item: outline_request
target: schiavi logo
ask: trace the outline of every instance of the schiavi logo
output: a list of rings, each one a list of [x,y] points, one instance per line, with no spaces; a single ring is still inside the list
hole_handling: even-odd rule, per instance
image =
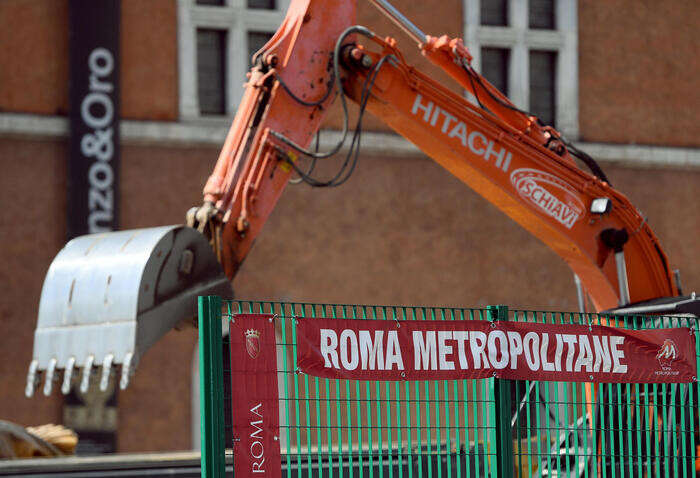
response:
[[[246,349],[249,356],[254,359],[257,358],[260,351],[260,341],[259,343],[260,331],[252,329],[245,330],[246,344]]]
[[[669,371],[672,367],[672,363],[677,357],[677,351],[676,344],[670,339],[665,339],[664,342],[656,356],[657,360],[658,360],[661,367],[664,371]]]
[[[526,168],[522,168],[512,171],[510,178],[512,183],[519,195],[570,230],[584,211],[584,207],[576,190],[566,182],[548,173],[534,169]]]

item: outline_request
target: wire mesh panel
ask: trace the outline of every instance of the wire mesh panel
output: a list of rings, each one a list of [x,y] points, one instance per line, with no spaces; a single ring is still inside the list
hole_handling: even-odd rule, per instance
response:
[[[698,418],[697,409],[697,384],[608,384],[555,382],[513,381],[513,413],[511,421],[513,429],[515,467],[519,476],[536,477],[694,477],[695,469]],[[635,330],[686,327],[696,329],[697,317],[681,317],[604,316],[591,314],[512,311],[510,320],[556,324],[603,325]]]
[[[498,476],[496,469],[494,398],[494,380],[416,381],[365,381],[318,378],[299,373],[297,367],[296,317],[313,317],[392,320],[486,320],[486,309],[410,308],[406,307],[279,303],[239,301],[228,303],[226,317],[238,313],[275,314],[280,406],[280,444],[282,456],[283,476],[295,477],[318,476],[358,478],[404,478],[423,477],[450,478]]]
[[[486,379],[414,381],[368,381],[320,378],[300,373],[297,366],[297,318],[316,317],[360,320],[501,320],[553,324],[604,325],[634,330],[687,327],[696,329],[696,317],[609,317],[593,314],[511,311],[504,307],[478,309],[232,301],[223,303],[223,314],[214,319],[228,321],[236,314],[274,314],[279,405],[279,439],[283,477],[391,478],[435,477],[444,478],[515,476],[522,477],[690,477],[695,476],[698,439],[697,384],[609,384]],[[224,404],[226,445],[232,447],[231,398],[244,383],[230,383],[230,366],[224,350]]]

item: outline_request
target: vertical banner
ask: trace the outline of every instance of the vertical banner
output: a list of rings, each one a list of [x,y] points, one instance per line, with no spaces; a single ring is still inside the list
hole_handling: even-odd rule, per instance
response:
[[[119,130],[119,42],[120,0],[69,0],[70,90],[70,155],[68,163],[67,233],[69,239],[84,234],[116,230],[118,223]]]
[[[120,0],[69,0],[69,61],[70,143],[67,167],[67,240],[84,234],[115,230],[118,223],[117,205],[118,201],[119,101],[119,42]],[[91,455],[116,452],[118,417],[116,389],[112,380],[107,392],[91,390],[84,394],[75,391],[66,397],[63,406],[64,423],[74,429],[81,438],[75,453],[82,455]]]
[[[230,325],[231,395],[234,462],[234,474],[237,478],[248,477],[281,477],[281,462],[279,432],[279,408],[275,331],[273,315],[245,314],[235,315]]]

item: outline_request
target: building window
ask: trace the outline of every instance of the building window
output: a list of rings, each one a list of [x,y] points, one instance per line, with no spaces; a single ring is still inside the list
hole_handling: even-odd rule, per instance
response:
[[[571,139],[578,138],[578,55],[577,0],[463,0],[465,20],[465,43],[474,57],[473,64],[491,83],[504,93],[519,107],[530,111],[547,124],[553,125]]]
[[[482,1],[480,5],[480,25],[499,26],[508,26],[508,0],[490,0],[488,1]]]
[[[483,47],[481,50],[481,74],[493,85],[507,96],[508,94],[508,82],[509,62],[510,50],[506,48],[501,48]]]
[[[530,105],[529,110],[539,117],[541,121],[547,124],[555,124],[556,100],[556,74],[557,52],[530,50],[529,55],[529,91]]]
[[[555,30],[555,11],[554,0],[528,0],[528,20],[530,29],[546,29]]]
[[[178,0],[179,85],[179,103],[180,117],[185,120],[222,116],[233,116],[244,92],[245,75],[250,68],[250,57],[269,40],[284,19],[289,0]]]
[[[275,0],[247,0],[247,4],[248,8],[253,9],[260,9],[275,10]]]
[[[225,114],[226,110],[225,94],[226,84],[225,65],[226,31],[205,29],[197,29],[197,82],[199,109],[201,114]]]

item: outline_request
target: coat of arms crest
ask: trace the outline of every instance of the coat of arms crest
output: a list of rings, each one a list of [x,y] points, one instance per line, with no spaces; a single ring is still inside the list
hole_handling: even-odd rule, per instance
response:
[[[253,329],[249,329],[245,331],[246,343],[246,349],[249,356],[254,359],[257,358],[260,351],[260,345],[259,341],[260,333],[258,330]]]

